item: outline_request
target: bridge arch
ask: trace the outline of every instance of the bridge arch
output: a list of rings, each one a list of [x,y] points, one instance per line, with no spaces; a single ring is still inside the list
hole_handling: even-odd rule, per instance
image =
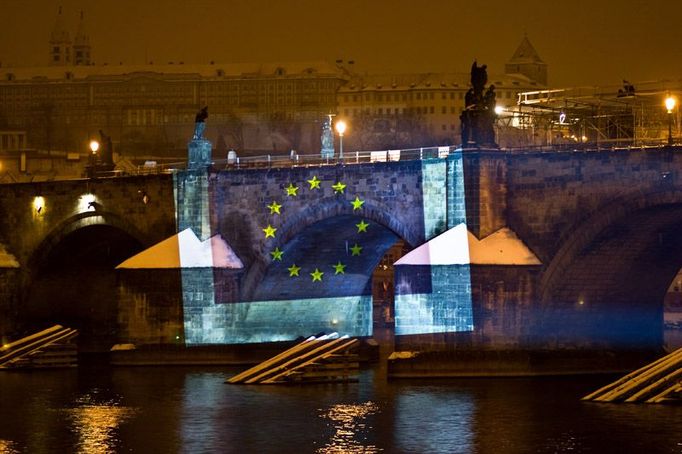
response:
[[[30,271],[39,268],[44,259],[50,255],[51,251],[61,243],[65,238],[78,230],[86,227],[98,225],[103,226],[108,226],[126,233],[141,244],[149,244],[149,238],[131,223],[115,213],[98,210],[78,213],[63,220],[54,227],[43,239],[31,253],[28,260],[28,270]]]
[[[97,210],[77,214],[61,222],[41,241],[28,260],[22,311],[19,322],[28,330],[41,328],[56,323],[80,329],[79,342],[81,349],[106,351],[117,341],[119,331],[117,323],[118,290],[114,268],[119,263],[142,249],[145,243],[145,236],[122,218],[112,213]]]
[[[361,210],[354,210],[351,204],[340,204],[336,197],[327,197],[288,218],[278,229],[275,241],[263,248],[256,261],[249,270],[244,283],[249,286],[244,289],[243,295],[247,298],[259,299],[277,297],[271,288],[283,283],[277,281],[289,276],[282,271],[282,262],[273,259],[271,252],[277,248],[284,251],[285,256],[292,260],[298,261],[297,265],[302,266],[306,273],[310,272],[314,263],[326,263],[328,276],[335,273],[328,262],[331,258],[321,256],[335,253],[334,257],[348,257],[350,248],[356,244],[364,244],[363,249],[362,264],[358,264],[358,258],[353,258],[352,279],[344,279],[342,292],[334,291],[322,285],[313,286],[307,290],[310,295],[353,294],[359,295],[370,290],[372,271],[388,249],[400,238],[413,248],[419,242],[420,234],[407,226],[395,215],[384,209],[372,200],[366,200]],[[359,232],[356,223],[368,222],[367,232]],[[297,251],[303,246],[308,253],[303,257]],[[324,245],[317,251],[311,250],[309,245]],[[279,273],[273,270],[279,268]]]
[[[663,331],[663,302],[666,291],[682,264],[682,190],[659,190],[613,201],[577,225],[548,266],[540,283],[537,334],[550,337],[556,342],[570,344],[626,346],[632,348],[661,347]]]

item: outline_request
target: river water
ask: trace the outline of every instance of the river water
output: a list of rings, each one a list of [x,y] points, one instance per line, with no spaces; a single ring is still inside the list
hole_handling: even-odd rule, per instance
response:
[[[351,453],[355,452],[426,453],[682,453],[682,406],[583,403],[578,398],[611,381],[613,376],[519,379],[467,379],[387,381],[370,369],[362,372],[358,383],[299,386],[256,386],[228,385],[223,382],[239,370],[227,368],[114,368],[90,365],[71,370],[0,373],[0,454],[12,453]]]

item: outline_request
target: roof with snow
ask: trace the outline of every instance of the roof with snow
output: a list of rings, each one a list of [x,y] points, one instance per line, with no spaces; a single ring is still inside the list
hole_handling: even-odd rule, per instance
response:
[[[202,64],[177,62],[159,63],[142,65],[114,64],[81,65],[71,66],[44,66],[34,67],[4,66],[0,67],[0,78],[6,83],[8,74],[12,74],[14,83],[25,82],[44,82],[48,80],[65,80],[65,73],[69,73],[70,81],[87,80],[98,81],[125,80],[143,77],[165,81],[192,80],[207,78],[218,80],[228,79],[289,78],[301,78],[322,77],[341,78],[341,72],[326,61],[310,61],[306,62],[239,63],[220,63]]]
[[[398,260],[394,265],[452,265],[463,264],[486,265],[541,265],[539,260],[511,229],[505,227],[479,241],[462,223],[421,245]]]
[[[0,268],[20,268],[19,264],[16,258],[6,250],[6,247],[2,244],[0,244]]]
[[[216,235],[202,242],[197,237],[192,230],[188,228],[179,233],[156,244],[119,264],[116,269],[151,269],[204,268],[208,267],[219,268],[239,269],[243,268],[243,264],[232,249],[220,235]]]
[[[534,47],[530,42],[527,36],[525,36],[517,48],[511,59],[507,64],[539,63],[544,63],[540,57],[538,53]]]

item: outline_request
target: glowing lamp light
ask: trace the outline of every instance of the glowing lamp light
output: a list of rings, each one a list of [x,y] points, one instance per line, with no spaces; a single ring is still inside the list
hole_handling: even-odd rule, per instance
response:
[[[676,105],[676,98],[672,96],[668,96],[665,100],[665,106],[667,110],[667,113],[672,113]]]
[[[78,212],[96,211],[96,203],[97,203],[95,195],[90,193],[80,196],[78,203]]]
[[[99,142],[95,140],[92,140],[89,145],[90,148],[93,154],[95,154],[98,150],[100,146]]]
[[[337,121],[335,125],[335,128],[338,133],[342,136],[345,132],[347,127],[346,123],[343,121]]]
[[[339,153],[339,159],[343,159],[343,136],[347,126],[345,122],[340,120],[336,122],[335,127],[335,128],[339,135],[340,140]]]
[[[495,114],[500,115],[505,111],[504,107],[500,105],[496,105],[494,109]]]
[[[37,214],[41,214],[43,210],[45,205],[45,201],[43,197],[41,196],[35,196],[33,200],[33,207],[35,211]]]

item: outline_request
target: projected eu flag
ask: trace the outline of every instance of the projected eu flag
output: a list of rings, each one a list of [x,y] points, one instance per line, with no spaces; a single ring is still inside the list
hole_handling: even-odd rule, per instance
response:
[[[406,232],[412,232],[396,221],[396,216],[402,216],[400,221],[419,228],[427,240],[443,232],[458,218],[463,219],[463,184],[460,160],[450,158],[401,163],[382,163],[312,169],[282,169],[260,174],[269,178],[256,206],[250,206],[251,243],[258,256],[245,262],[238,298],[225,299],[219,291],[223,274],[201,269],[182,270],[186,344],[225,343],[247,343],[289,340],[321,332],[335,331],[352,336],[370,336],[372,332],[372,273],[387,250]],[[396,285],[396,335],[472,330],[469,264],[455,267],[426,261],[402,270]],[[256,171],[224,172],[219,175],[230,190],[213,186],[217,180],[189,172],[176,174],[177,213],[179,226],[205,231],[212,215],[206,208],[219,209],[211,192],[252,194],[243,186],[263,183],[254,176]],[[386,212],[392,200],[400,200],[401,213]],[[383,171],[383,180],[372,175]],[[217,199],[234,201],[229,195]],[[404,182],[398,179],[397,172],[405,176]]]

